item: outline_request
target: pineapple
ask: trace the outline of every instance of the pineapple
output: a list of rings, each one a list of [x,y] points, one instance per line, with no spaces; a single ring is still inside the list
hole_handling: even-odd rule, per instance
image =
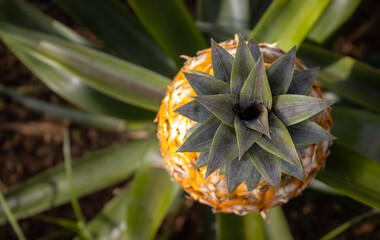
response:
[[[325,99],[325,94],[315,80],[320,69],[308,69],[295,55],[296,47],[285,53],[273,45],[262,43],[257,45],[253,39],[246,42],[241,35],[235,39],[218,44],[212,40],[210,49],[200,50],[195,58],[188,58],[184,66],[176,76],[168,89],[157,116],[160,148],[166,164],[172,176],[192,198],[212,207],[214,212],[233,213],[243,215],[253,211],[264,211],[274,206],[279,205],[300,194],[320,169],[324,167],[325,161],[329,153],[328,149],[334,137],[329,133],[332,123],[329,107],[332,103]]]

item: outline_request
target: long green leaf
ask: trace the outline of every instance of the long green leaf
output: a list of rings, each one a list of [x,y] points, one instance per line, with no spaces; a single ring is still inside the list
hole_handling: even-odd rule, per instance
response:
[[[19,239],[20,240],[26,240],[26,239],[22,231],[13,214],[6,201],[2,192],[0,190],[0,205],[2,209],[3,215],[5,215],[8,221],[12,227],[16,234]]]
[[[166,87],[170,80],[163,76],[144,68],[92,49],[74,44],[46,35],[16,27],[0,21],[0,37],[9,45],[13,45],[17,50],[25,52],[25,51],[43,55],[48,61],[52,61],[60,63],[72,70],[87,76],[91,78],[82,78],[88,85],[102,92],[127,103],[156,112],[166,91]]]
[[[367,218],[380,213],[380,211],[376,209],[373,209],[360,215],[354,218],[349,220],[350,221],[345,222],[332,230],[322,237],[321,240],[327,240],[336,239],[336,237],[354,225],[362,221]]]
[[[275,240],[279,239],[284,240],[292,240],[293,238],[291,233],[285,216],[280,206],[278,206],[271,209],[267,212],[267,220],[264,224],[264,228],[266,235],[266,239],[269,240]]]
[[[248,28],[249,22],[249,0],[238,0],[240,1],[232,0],[223,0],[225,1],[221,1],[221,8],[218,15],[217,23],[225,27]]]
[[[124,204],[128,201],[130,194],[130,189],[125,189],[121,192],[108,203],[105,206],[85,227],[84,230],[92,239],[104,239],[113,240],[122,239],[123,236],[126,229],[126,220],[125,216],[126,208],[126,204]],[[76,236],[75,240],[80,240],[80,238]]]
[[[334,125],[332,129],[332,133],[337,136],[337,142],[348,148],[349,148],[380,163],[380,143],[379,139],[380,133],[380,116],[377,114],[371,113],[367,111],[345,107],[334,107],[332,113]]]
[[[317,174],[317,179],[334,188],[340,192],[350,197],[375,208],[380,208],[380,184],[380,178],[379,174],[380,170],[380,164],[341,145],[336,143],[330,148],[331,154],[327,160],[325,169]]]
[[[307,36],[308,39],[313,41],[319,44],[322,44],[328,40],[331,36],[339,27],[345,23],[348,18],[352,15],[362,0],[334,0],[331,1],[322,15],[311,30]]]
[[[321,15],[331,0],[321,0],[317,1],[313,0],[274,0],[255,27],[249,36],[255,38],[257,42],[266,42],[270,43],[280,41],[278,45],[281,49],[288,50],[295,45],[300,46],[310,30]]]
[[[5,87],[0,84],[0,93],[1,93],[11,98],[30,109],[58,118],[63,119],[69,119],[73,122],[103,129],[112,130],[122,130],[125,128],[125,124],[123,120],[105,116],[93,114],[81,111],[47,103],[48,102],[38,100],[21,94]]]
[[[339,55],[323,49],[317,46],[304,43],[298,52],[298,57],[303,60],[308,67],[320,67],[321,69],[318,78],[322,85],[327,88],[355,103],[362,105],[370,109],[380,112],[380,72],[377,70],[362,62],[360,62],[348,57]]]
[[[20,50],[15,47],[8,45],[19,59],[33,71],[46,85],[60,96],[86,110],[94,113],[104,115],[135,121],[151,121],[154,117],[154,113],[130,105],[113,98],[85,85],[83,79],[87,77],[71,70],[56,62],[52,61],[41,55],[35,53],[26,49]]]
[[[262,240],[266,239],[263,227],[263,222],[259,213],[254,212],[244,216],[240,216],[233,214],[227,214],[221,213],[217,214],[217,240],[229,240],[233,239],[238,240],[249,240],[253,239],[258,240]]]
[[[168,210],[181,188],[176,182],[171,180],[166,170],[157,168],[153,168],[146,164],[144,164],[137,173],[131,189],[131,194],[127,204],[127,226],[126,231],[127,239],[153,239],[160,225]]]
[[[73,165],[73,185],[78,197],[80,197],[117,183],[124,180],[136,170],[146,151],[157,150],[157,139],[151,139],[132,141],[122,144],[106,148],[77,160]],[[66,203],[70,201],[69,186],[66,180],[64,167],[62,165],[50,169],[32,178],[21,184],[10,189],[5,196],[8,204],[16,218],[24,218],[39,213],[52,207]],[[4,223],[5,219],[4,210],[0,208],[0,224]],[[155,156],[159,157],[158,151]]]
[[[17,25],[49,34],[69,40],[69,41],[84,45],[92,46],[93,44],[88,41],[78,34],[58,21],[55,20],[44,14],[27,2],[23,0],[0,0],[0,20],[4,20],[13,24]]]
[[[162,0],[158,1],[154,0],[147,0],[143,1],[139,0],[127,0],[140,20],[141,22],[147,30],[168,55],[179,65],[181,62],[178,56],[185,54],[185,55],[194,56],[197,51],[206,48],[206,44],[200,32],[196,27],[194,22],[183,1],[173,0]]]
[[[66,130],[64,131],[63,140],[63,147],[64,163],[67,181],[69,186],[70,199],[73,210],[76,217],[78,221],[79,226],[83,226],[86,221],[80,206],[74,186],[73,181],[71,153],[70,140],[69,132]]]
[[[148,34],[130,10],[127,5],[115,0],[83,0],[79,1],[75,0],[54,0],[55,3],[71,16],[94,33],[102,40],[109,49],[114,51],[119,56],[133,63],[140,65],[171,77],[175,74],[176,69],[174,64]]]

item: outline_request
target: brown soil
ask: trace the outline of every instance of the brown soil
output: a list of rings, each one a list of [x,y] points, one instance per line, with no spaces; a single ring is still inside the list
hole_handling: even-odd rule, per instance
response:
[[[62,130],[68,127],[70,131],[73,160],[98,149],[120,142],[127,141],[130,136],[126,133],[119,133],[103,131],[67,123],[58,119],[54,119],[39,113],[34,112],[7,98],[0,96],[0,191],[5,192],[9,188],[63,161],[62,150]],[[307,189],[302,196],[291,201],[283,207],[291,229],[295,239],[317,239],[340,224],[368,210],[368,208],[359,203],[347,198],[318,193]],[[338,32],[336,37],[328,43],[327,47],[337,52],[365,60],[369,55],[380,54],[380,35],[377,27],[380,23],[380,5],[377,0],[366,1],[354,15]],[[201,239],[212,239],[212,234],[205,237],[205,233],[213,230],[211,223],[206,220],[214,218],[209,207],[196,203],[190,200],[185,200],[177,209],[166,218],[158,234],[156,239]],[[3,85],[10,87],[28,87],[34,91],[28,95],[54,104],[72,106],[48,89],[31,74],[4,45],[0,43],[0,80]],[[358,239],[380,239],[380,216],[375,216],[356,225],[337,238],[341,240]],[[126,183],[122,183],[102,191],[83,197],[80,201],[85,216],[88,220],[95,216],[105,203],[111,199],[115,190]],[[30,218],[19,222],[28,239],[37,239],[62,229],[54,225]],[[33,0],[32,3],[45,12],[69,26],[81,34],[99,43],[97,39],[78,25],[48,1],[38,0]],[[48,211],[44,215],[63,218],[75,219],[71,206],[68,204]],[[0,226],[0,239],[17,239],[10,225]],[[58,239],[71,239],[73,235],[69,232],[63,231]],[[171,234],[165,237],[165,231],[171,228]],[[191,5],[195,1],[188,1]]]

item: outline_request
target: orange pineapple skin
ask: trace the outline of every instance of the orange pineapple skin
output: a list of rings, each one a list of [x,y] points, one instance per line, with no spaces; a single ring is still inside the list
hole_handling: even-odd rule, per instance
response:
[[[157,116],[158,124],[158,137],[160,141],[160,149],[167,167],[172,176],[194,200],[211,206],[214,212],[234,213],[239,215],[243,215],[253,211],[265,211],[274,206],[283,204],[301,193],[320,169],[324,168],[326,159],[329,154],[329,147],[332,141],[326,141],[311,145],[301,151],[301,160],[303,164],[306,176],[305,183],[299,180],[283,173],[281,181],[281,186],[278,193],[263,177],[254,190],[248,192],[244,181],[229,197],[225,175],[220,175],[218,170],[205,179],[206,167],[199,169],[194,169],[199,153],[183,152],[178,154],[176,150],[182,145],[186,133],[196,122],[173,112],[177,108],[193,100],[191,97],[196,95],[183,74],[192,70],[197,70],[213,75],[211,60],[211,49],[206,49],[198,52],[196,57],[187,59],[183,67],[168,87],[166,95],[163,100]],[[285,52],[268,44],[258,44],[264,57],[265,66],[267,67]],[[330,132],[332,123],[330,110],[326,109],[312,120]],[[325,94],[316,81],[307,95],[315,97],[325,98]],[[232,40],[218,44],[234,55],[237,47],[237,40]],[[305,65],[297,57],[294,71],[306,70]]]

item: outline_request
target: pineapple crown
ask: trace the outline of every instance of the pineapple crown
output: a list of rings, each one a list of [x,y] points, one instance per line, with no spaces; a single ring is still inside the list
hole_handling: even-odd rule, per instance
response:
[[[200,152],[195,168],[207,166],[206,177],[219,169],[219,174],[226,174],[228,193],[232,194],[244,180],[249,191],[253,190],[257,185],[262,177],[278,191],[281,181],[281,172],[287,174],[304,181],[305,175],[297,150],[303,146],[327,140],[334,139],[332,135],[317,124],[307,120],[332,104],[329,100],[306,96],[318,74],[319,68],[310,69],[293,73],[296,55],[295,46],[275,61],[265,70],[263,57],[256,42],[252,39],[247,44],[241,35],[239,40],[235,58],[211,39],[213,76],[199,71],[184,74],[196,94],[194,100],[176,109],[175,112],[197,122],[186,134],[184,142],[176,152]]]

